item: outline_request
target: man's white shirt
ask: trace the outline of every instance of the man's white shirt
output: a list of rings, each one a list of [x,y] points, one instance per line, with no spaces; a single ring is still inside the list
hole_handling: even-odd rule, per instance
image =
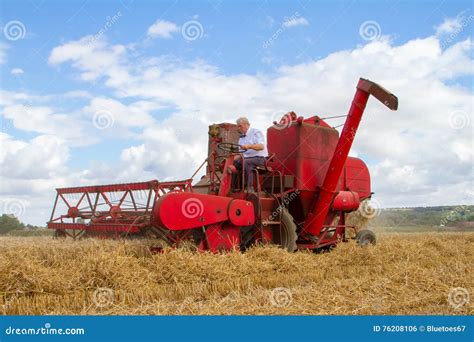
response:
[[[239,145],[246,145],[263,144],[264,149],[260,151],[257,151],[250,149],[244,152],[243,154],[245,158],[255,157],[259,156],[264,157],[268,156],[267,148],[265,143],[265,139],[263,134],[260,130],[253,128],[249,128],[245,136],[241,136],[239,140]]]

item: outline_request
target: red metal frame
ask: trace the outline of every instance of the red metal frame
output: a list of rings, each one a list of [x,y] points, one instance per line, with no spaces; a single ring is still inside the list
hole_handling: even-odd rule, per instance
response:
[[[318,249],[332,246],[345,239],[346,229],[358,229],[345,223],[345,214],[358,209],[360,201],[371,196],[370,175],[366,165],[360,159],[347,157],[370,94],[391,109],[397,110],[398,98],[370,80],[360,79],[340,137],[337,132],[322,119],[316,116],[305,119],[292,112],[285,114],[279,124],[267,129],[268,149],[272,156],[261,170],[255,170],[257,194],[251,195],[244,192],[244,171],[239,189],[232,189],[232,176],[235,172],[234,161],[239,154],[242,159],[242,169],[245,170],[245,157],[238,153],[228,153],[223,156],[217,145],[222,142],[230,142],[228,132],[237,128],[232,124],[211,125],[209,132],[209,156],[193,175],[207,162],[205,190],[201,184],[198,192],[193,192],[192,179],[173,182],[160,182],[156,180],[146,182],[77,187],[57,189],[57,195],[48,227],[64,233],[71,231],[74,238],[80,232],[104,234],[135,234],[152,227],[163,230],[166,239],[173,244],[178,244],[183,240],[194,240],[200,249],[215,251],[234,249],[240,245],[241,229],[250,227],[255,241],[267,242],[272,240],[274,230],[282,227],[282,210],[274,216],[275,208],[286,207],[297,224],[298,248]],[[271,189],[263,188],[265,178],[271,178]],[[196,211],[190,213],[183,209],[190,202]],[[62,215],[55,215],[59,203],[63,205]],[[297,194],[291,203],[285,202],[286,196]],[[287,185],[284,179],[294,183]]]
[[[108,234],[137,233],[149,225],[152,211],[156,200],[170,191],[177,191],[192,192],[192,179],[182,181],[162,182],[155,180],[144,182],[63,188],[58,189],[50,220],[47,224],[48,228],[62,231],[75,230]],[[56,210],[59,203],[64,204],[67,208],[67,212],[56,215]]]

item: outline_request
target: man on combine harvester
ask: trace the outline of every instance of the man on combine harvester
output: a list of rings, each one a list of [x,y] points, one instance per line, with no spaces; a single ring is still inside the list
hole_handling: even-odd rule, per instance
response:
[[[236,120],[236,122],[240,136],[238,143],[245,152],[243,154],[245,161],[245,178],[248,192],[254,192],[253,183],[253,171],[258,166],[263,166],[265,163],[265,159],[268,154],[263,133],[259,130],[255,128],[250,128],[249,120],[245,117],[241,117]],[[242,168],[242,161],[240,158],[236,160],[234,164],[240,172]],[[235,189],[236,178],[234,176],[234,187]]]

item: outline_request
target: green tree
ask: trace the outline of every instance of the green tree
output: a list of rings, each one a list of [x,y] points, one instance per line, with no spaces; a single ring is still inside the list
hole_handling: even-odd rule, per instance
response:
[[[17,229],[23,229],[25,225],[21,223],[15,216],[11,215],[3,214],[0,218],[0,235],[2,235],[6,234],[10,231]]]

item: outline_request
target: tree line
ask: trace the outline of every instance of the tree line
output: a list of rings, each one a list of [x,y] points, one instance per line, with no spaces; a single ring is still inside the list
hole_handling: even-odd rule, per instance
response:
[[[44,228],[42,227],[22,223],[18,218],[13,215],[9,214],[3,214],[0,218],[0,235],[5,235],[12,231],[25,230],[34,230]]]

